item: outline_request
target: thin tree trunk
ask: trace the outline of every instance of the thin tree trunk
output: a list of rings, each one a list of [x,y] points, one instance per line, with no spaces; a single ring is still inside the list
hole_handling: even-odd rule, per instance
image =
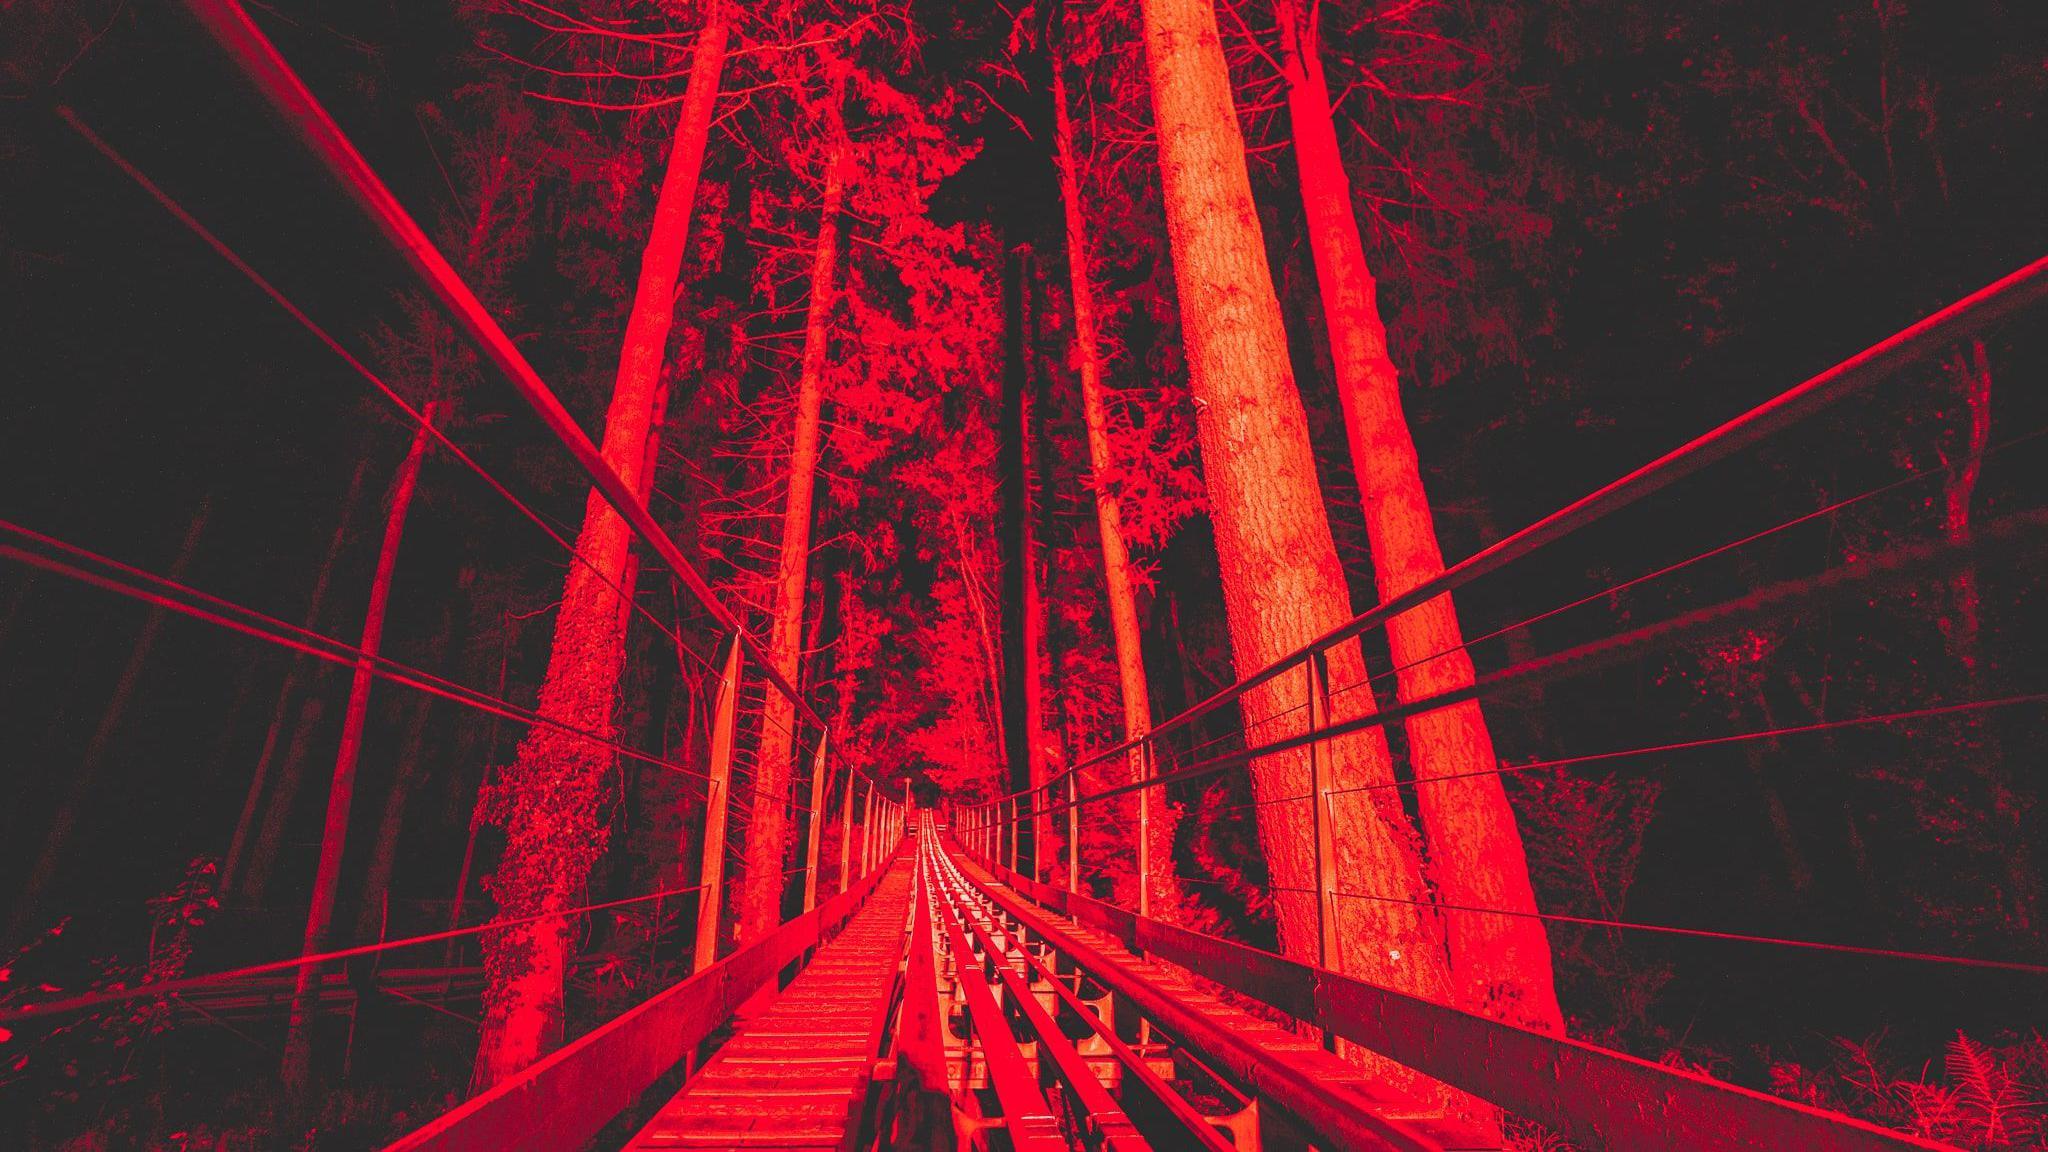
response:
[[[301,702],[276,785],[265,809],[263,822],[250,849],[239,880],[241,899],[248,907],[262,907],[303,778],[315,735],[324,716],[327,701],[316,694],[309,695]]]
[[[1024,552],[1023,624],[1025,689],[1024,704],[1030,782],[1034,795],[1045,784],[1055,766],[1047,738],[1046,697],[1045,621],[1038,547],[1031,525],[1037,508],[1027,492]],[[1038,811],[1031,819],[1032,878],[1044,879],[1050,863],[1050,816]],[[1039,807],[1034,798],[1031,808]]]
[[[378,829],[358,901],[355,938],[366,942],[375,936],[386,919],[387,902],[409,799],[421,774],[421,759],[427,721],[432,712],[431,697],[422,694],[413,704],[412,714],[402,742],[394,776],[378,821]]]
[[[1279,0],[1289,109],[1304,206],[1352,460],[1363,504],[1378,593],[1389,600],[1442,573],[1443,563],[1376,301],[1376,286],[1364,253],[1333,125],[1312,15],[1305,22],[1295,0]],[[1458,1004],[1520,1025],[1555,1032],[1563,1030],[1547,936],[1539,918],[1517,822],[1498,777],[1486,773],[1498,764],[1483,713],[1475,700],[1413,717],[1404,723],[1432,879],[1444,903],[1508,914],[1448,912],[1444,924]],[[1386,630],[1400,701],[1407,702],[1471,686],[1473,673],[1450,596],[1444,594],[1389,621]]]
[[[1000,703],[1000,686],[1002,679],[1002,667],[991,625],[982,583],[983,574],[977,553],[957,511],[949,506],[948,515],[954,532],[956,557],[966,598],[975,620],[983,658],[984,675],[977,691],[997,747],[1005,745],[1004,726]]]
[[[1955,463],[1944,486],[1943,531],[1950,541],[1962,541],[1969,535],[1972,500],[1982,467],[1982,457],[1990,442],[1992,377],[1982,341],[1974,341],[1968,353],[1959,352],[1949,365],[1950,376],[1962,394],[1968,421],[1960,457]],[[1972,564],[1961,567],[1951,581],[1953,609],[1945,621],[1951,651],[1964,670],[1974,676],[1977,668],[1981,610],[1976,567]]]
[[[1034,795],[1045,783],[1051,769],[1046,728],[1045,614],[1038,534],[1039,467],[1042,444],[1040,377],[1036,369],[1039,332],[1036,261],[1027,260],[1016,289],[1023,294],[1015,418],[1016,456],[1013,480],[1017,487],[1017,522],[1014,526],[1018,593],[1018,669],[1023,730],[1024,780]],[[1042,879],[1048,864],[1050,818],[1038,813],[1021,829],[1029,846],[1028,875]]]
[[[1032,597],[1034,581],[1031,520],[1029,444],[1031,318],[1035,255],[1030,243],[1003,242],[1001,399],[996,467],[999,487],[998,565],[1000,639],[1003,677],[998,702],[1004,714],[1004,793],[1021,793],[1036,784],[1039,775],[1034,738],[1037,723],[1030,714],[1038,699],[1033,682],[1038,671],[1030,652],[1036,641]],[[1013,848],[1007,859],[1029,872],[1035,857],[1035,824],[1019,823],[1007,828]]]
[[[650,436],[679,277],[729,33],[729,14],[723,0],[710,0],[694,50],[691,70],[629,315],[601,448],[604,459],[636,491],[657,460]],[[564,912],[585,880],[605,840],[599,819],[603,778],[612,760],[607,750],[552,726],[531,728],[497,788],[509,798],[504,855],[490,886],[502,917],[513,919]],[[630,553],[630,532],[623,518],[593,489],[576,546],[580,560],[570,566],[539,702],[540,714],[570,728],[603,733],[612,730],[623,652],[617,591]],[[486,996],[473,1089],[486,1089],[523,1069],[559,1042],[570,942],[567,918],[555,916],[485,936]]]
[[[101,769],[167,616],[165,608],[150,608],[100,720],[92,734],[75,769],[68,774],[68,787],[49,824],[42,848],[21,894],[10,933],[17,939],[39,914],[86,803],[96,795]],[[182,581],[209,517],[209,506],[203,502],[191,522],[169,571],[170,580]]]
[[[432,425],[440,408],[439,400],[428,403],[393,485],[360,638],[328,796],[319,855],[301,946],[301,955],[311,955],[325,949],[338,891],[354,785],[366,725],[375,659],[379,654],[395,565]],[[311,1074],[311,1016],[322,967],[306,964],[295,969],[294,989],[281,1074],[288,1107],[295,1112],[303,1106]]]
[[[1975,760],[1974,771],[1983,778],[1990,795],[1991,841],[2001,846],[1998,856],[2006,875],[2000,889],[2007,925],[2019,935],[2033,936],[2040,917],[2041,881],[2035,866],[2035,855],[2025,826],[2031,805],[2005,767],[1997,730],[1980,717],[1963,721],[1967,735],[1957,743]],[[1993,377],[1982,340],[1957,353],[1948,370],[1962,397],[1967,423],[1959,459],[1954,462],[1944,489],[1943,531],[1948,539],[1961,544],[1970,534],[1972,502],[1990,440]],[[1981,672],[1981,595],[1978,570],[1973,562],[1960,568],[1950,581],[1951,607],[1941,620],[1948,645],[1972,697],[1977,695]]]
[[[797,388],[795,420],[773,596],[769,660],[791,685],[798,684],[823,397],[830,315],[835,295],[839,215],[842,202],[847,147],[835,99],[830,111],[833,139],[826,165],[819,226],[813,256],[804,345]],[[788,834],[787,793],[794,765],[796,704],[771,687],[766,696],[751,799],[739,924],[740,940],[747,943],[773,927],[779,918]]]
[[[220,890],[224,899],[235,893],[243,875],[249,843],[266,784],[290,710],[290,703],[301,680],[304,663],[294,660],[279,687],[266,735],[232,837],[222,870]],[[316,577],[303,622],[307,630],[317,629],[333,570],[348,537],[367,474],[371,454],[364,452],[359,457],[341,506],[341,514]],[[327,666],[323,663],[314,668],[316,673]]]
[[[1124,536],[1120,503],[1101,480],[1110,465],[1109,421],[1086,216],[1082,207],[1070,112],[1061,60],[1052,60],[1056,156],[1063,202],[1074,328],[1073,361],[1079,377],[1107,599],[1123,709],[1125,740],[1137,740],[1150,732],[1152,709],[1142,646],[1134,570]],[[1149,860],[1171,862],[1181,813],[1156,789],[1149,815]],[[1174,918],[1185,896],[1172,866],[1151,869],[1150,905],[1156,915]],[[1128,759],[1129,779],[1136,780],[1143,774],[1143,753],[1134,749]]]
[[[1240,674],[1261,669],[1349,619],[1351,605],[1318,485],[1305,414],[1294,380],[1211,0],[1143,0],[1142,8],[1169,237],[1233,657]],[[1440,937],[1414,901],[1426,899],[1414,835],[1389,787],[1395,781],[1385,738],[1375,730],[1320,745],[1328,786],[1354,790],[1332,800],[1338,890],[1356,895],[1337,900],[1336,955],[1324,957],[1327,966],[1434,1001],[1446,1001],[1448,975]],[[1252,769],[1261,841],[1274,885],[1282,948],[1290,956],[1315,959],[1320,949],[1312,811],[1303,797],[1310,789],[1309,752],[1263,757]],[[1255,739],[1265,742],[1305,732],[1306,673],[1294,673],[1245,695],[1243,712]],[[1330,651],[1330,680],[1341,687],[1363,679],[1364,663],[1355,641]],[[1334,716],[1346,719],[1372,710],[1368,692],[1338,696]],[[1379,1071],[1419,1088],[1412,1076],[1390,1066]]]

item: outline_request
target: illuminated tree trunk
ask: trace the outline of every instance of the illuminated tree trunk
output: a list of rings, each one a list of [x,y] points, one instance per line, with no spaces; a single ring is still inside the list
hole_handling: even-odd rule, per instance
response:
[[[1040,788],[1048,773],[1045,709],[1044,613],[1036,527],[1036,502],[1038,383],[1034,354],[1039,342],[1036,255],[1028,244],[1009,248],[1003,282],[1002,412],[997,466],[1000,484],[1003,676],[1001,703],[1006,711],[1004,756],[1009,770],[1008,789],[1020,792]],[[1014,826],[1020,871],[1037,876],[1046,848],[1047,821],[1034,814]]]
[[[831,127],[835,140],[826,163],[818,233],[814,250],[785,503],[773,593],[769,659],[789,684],[799,684],[803,623],[823,401],[823,380],[836,278],[839,212],[841,208],[847,145],[836,121]],[[746,865],[740,914],[740,941],[750,941],[775,925],[780,915],[788,827],[787,792],[792,773],[797,717],[795,703],[771,687],[766,694],[745,845]]]
[[[1081,200],[1071,118],[1061,60],[1052,60],[1056,157],[1063,203],[1074,329],[1073,360],[1080,384],[1108,606],[1122,702],[1125,740],[1136,740],[1150,732],[1151,702],[1144,662],[1132,564],[1124,536],[1119,498],[1104,486],[1101,479],[1111,461],[1099,327],[1092,281],[1089,235]],[[1152,862],[1150,904],[1154,914],[1172,919],[1182,900],[1181,887],[1170,865],[1180,813],[1155,789],[1148,817],[1149,858]],[[1143,754],[1135,749],[1128,758],[1129,779],[1137,779],[1143,772]]]
[[[1006,746],[1006,738],[1001,703],[1002,664],[990,622],[984,587],[985,577],[974,540],[964,525],[957,509],[949,505],[947,511],[954,538],[954,553],[965,597],[975,620],[981,655],[983,675],[976,693],[997,746]]]
[[[558,914],[569,908],[603,846],[602,781],[612,759],[607,749],[556,727],[534,726],[492,788],[507,835],[501,866],[489,884],[502,918],[550,917],[484,936],[487,985],[473,1089],[484,1090],[526,1067],[559,1042],[562,1027],[563,984],[571,947],[568,920]],[[711,0],[693,52],[692,67],[641,264],[601,444],[603,459],[636,492],[657,459],[650,436],[694,200],[728,40],[728,12],[720,0]],[[540,693],[539,713],[565,727],[600,733],[611,732],[624,650],[620,595],[630,550],[629,526],[596,490],[591,490],[556,618],[549,664]]]
[[[221,871],[220,889],[223,899],[236,893],[243,878],[250,842],[263,795],[291,709],[290,705],[306,666],[303,661],[294,660],[280,684],[266,733]],[[309,630],[317,629],[333,570],[348,537],[367,473],[371,453],[361,452],[341,507],[341,513],[313,587],[302,624]],[[322,663],[314,668],[316,672],[327,667]]]
[[[1144,0],[1142,8],[1169,237],[1233,657],[1240,674],[1264,667],[1350,618],[1348,594],[1324,510],[1304,410],[1292,376],[1280,310],[1268,269],[1224,56],[1210,0]],[[1337,885],[1336,954],[1324,958],[1328,966],[1432,1000],[1446,1000],[1447,974],[1441,941],[1415,902],[1425,898],[1414,837],[1401,812],[1385,738],[1373,730],[1320,746],[1328,785],[1358,790],[1333,798]],[[1252,767],[1261,839],[1273,880],[1282,947],[1291,956],[1315,960],[1319,949],[1315,857],[1309,801],[1309,754],[1293,752],[1264,757]],[[1242,707],[1253,738],[1263,743],[1303,733],[1307,674],[1295,672],[1247,694]],[[1330,652],[1331,683],[1341,688],[1363,681],[1365,668],[1355,642]],[[1372,710],[1368,690],[1338,694],[1333,714],[1342,719]]]
[[[360,759],[375,661],[379,654],[390,589],[403,532],[438,403],[429,403],[423,411],[425,423],[416,431],[393,486],[363,624],[327,801],[319,856],[302,941],[302,955],[312,955],[326,948],[338,890],[352,800],[355,772]],[[321,966],[303,964],[296,969],[282,1072],[287,1101],[294,1107],[303,1103],[311,1071],[311,1019]]]
[[[1035,254],[1029,243],[1013,243],[1007,231],[1002,236],[1000,404],[996,461],[998,488],[998,526],[997,531],[1002,682],[998,699],[1003,714],[1003,794],[1023,793],[1038,781],[1036,722],[1029,713],[1038,701],[1033,682],[1038,671],[1031,653],[1035,646],[1031,526],[1029,461],[1030,323]],[[1028,822],[1004,827],[1011,846],[1004,858],[1014,869],[1031,857],[1030,839],[1037,829]]]
[[[109,702],[92,734],[75,769],[67,775],[68,785],[46,831],[42,848],[16,906],[10,935],[20,937],[39,912],[81,815],[89,801],[95,797],[101,768],[149,659],[167,613],[166,609],[152,606],[134,642]],[[181,580],[193,556],[209,515],[208,505],[202,504],[190,525],[168,574],[172,581]]]
[[[1279,0],[1288,100],[1301,191],[1353,465],[1363,504],[1378,592],[1389,600],[1442,573],[1443,564],[1413,442],[1402,414],[1398,386],[1336,139],[1312,16],[1305,25],[1294,0]],[[1431,877],[1444,904],[1500,910],[1514,915],[1445,912],[1445,930],[1457,1004],[1531,1028],[1562,1031],[1548,942],[1536,905],[1520,832],[1497,775],[1483,775],[1498,763],[1480,704],[1470,701],[1409,718],[1405,723]],[[1386,630],[1400,701],[1407,702],[1471,686],[1474,673],[1448,593],[1389,620]]]
[[[1037,511],[1032,463],[1039,430],[1034,423],[1037,404],[1028,391],[1024,399],[1025,471],[1020,478],[1025,487],[1022,532],[1022,558],[1023,700],[1029,781],[1035,798],[1027,807],[1037,810],[1036,791],[1044,786],[1055,766],[1046,727],[1046,652],[1043,583],[1035,527]],[[1051,848],[1049,815],[1033,811],[1029,841],[1032,846],[1031,876],[1042,879],[1048,872]]]

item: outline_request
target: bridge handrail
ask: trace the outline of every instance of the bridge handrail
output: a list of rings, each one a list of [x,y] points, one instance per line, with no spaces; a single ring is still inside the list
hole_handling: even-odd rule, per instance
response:
[[[1448,594],[1738,452],[1780,430],[1968,337],[2018,310],[2048,299],[2048,256],[2042,256],[1575,501],[1484,548],[1406,592],[1384,600],[1300,648],[1204,698],[1147,731],[1083,759],[1040,784],[996,797],[991,803],[1013,800],[1046,788],[1083,771],[1138,752],[1161,737],[1188,727],[1197,719],[1302,665],[1312,658],[1440,595]]]
[[[387,1146],[386,1152],[572,1152],[585,1146],[783,968],[841,928],[889,871],[886,861],[846,891],[566,1045],[514,1077],[473,1098]]]
[[[1895,1152],[1954,1148],[1569,1038],[1539,1033],[1384,988],[1240,943],[1205,936],[1022,876],[961,846],[957,846],[998,881],[1040,906],[1108,933],[1134,951],[1161,959],[1537,1123],[1587,1147],[1719,1149],[1796,1148],[1818,1152]],[[1013,913],[1026,913],[1007,892],[988,892]]]
[[[661,559],[719,625],[737,636],[769,682],[812,724],[823,729],[826,724],[651,513],[646,503],[610,464],[508,335],[372,168],[237,0],[184,0],[187,9],[269,103],[272,110],[416,274],[421,287],[442,307],[454,325],[530,406],[614,510]]]

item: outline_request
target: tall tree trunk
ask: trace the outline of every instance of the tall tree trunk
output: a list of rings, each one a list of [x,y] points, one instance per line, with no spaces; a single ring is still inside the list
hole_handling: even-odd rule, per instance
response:
[[[327,703],[319,694],[309,694],[300,703],[276,784],[265,810],[262,823],[248,852],[245,864],[238,877],[238,889],[242,902],[251,907],[262,907],[303,780],[313,743],[325,714]]]
[[[367,941],[374,937],[387,919],[386,908],[404,823],[406,808],[421,774],[421,761],[427,721],[432,712],[432,697],[422,694],[414,703],[401,745],[391,784],[378,820],[377,832],[357,903],[356,936],[359,941]]]
[[[709,0],[638,277],[600,450],[606,462],[635,491],[658,459],[649,436],[701,166],[726,53],[730,16],[722,0]],[[490,888],[506,920],[566,911],[602,848],[601,791],[611,757],[606,750],[557,727],[533,727],[490,793],[505,796],[506,846]],[[617,592],[626,570],[631,538],[626,521],[593,489],[576,543],[579,560],[569,568],[539,702],[540,715],[571,728],[603,733],[611,731],[624,650]],[[526,1067],[559,1042],[562,1026],[563,983],[571,949],[567,918],[554,916],[485,936],[486,999],[473,1087],[484,1090]]]
[[[159,606],[150,608],[100,720],[92,734],[75,769],[68,774],[68,787],[50,821],[42,848],[16,906],[10,935],[18,939],[38,915],[85,806],[97,794],[99,774],[166,618],[167,610]],[[172,581],[182,580],[209,517],[209,506],[203,502],[190,524],[168,573]]]
[[[1014,697],[1020,736],[1012,761],[1017,767],[1011,787],[1041,788],[1050,772],[1045,711],[1045,621],[1037,524],[1041,441],[1039,379],[1036,353],[1039,342],[1038,270],[1030,248],[1016,252],[1014,314],[1007,321],[1014,329],[1005,367],[1006,428],[1004,432],[1006,528],[1006,630],[1014,651],[1004,666],[1016,678]],[[1035,814],[1017,828],[1026,874],[1039,878],[1047,864],[1049,820]],[[1037,807],[1028,802],[1019,811]]]
[[[1056,765],[1047,735],[1047,721],[1045,613],[1040,555],[1034,527],[1036,508],[1028,462],[1026,482],[1026,510],[1023,546],[1023,639],[1024,711],[1029,782],[1034,791],[1033,809],[1037,809],[1036,790],[1043,787]],[[1043,880],[1051,862],[1050,817],[1040,811],[1031,817],[1032,877]],[[1035,438],[1038,430],[1026,416],[1027,431]],[[1037,407],[1027,399],[1027,413]],[[1032,458],[1027,445],[1026,462]]]
[[[1120,503],[1101,480],[1111,461],[1100,331],[1091,274],[1089,234],[1081,197],[1070,110],[1061,59],[1052,59],[1056,157],[1062,195],[1074,327],[1073,362],[1079,377],[1107,599],[1123,710],[1125,740],[1137,740],[1150,732],[1152,709],[1143,653],[1133,566],[1124,536]],[[1183,901],[1182,887],[1171,864],[1180,816],[1178,808],[1166,802],[1163,790],[1154,790],[1149,815],[1150,905],[1156,915],[1174,918]],[[1134,749],[1127,760],[1130,780],[1143,775],[1143,753]]]
[[[1211,0],[1143,0],[1142,9],[1169,238],[1234,662],[1241,675],[1265,667],[1350,618],[1348,594],[1323,505],[1304,410],[1295,384],[1247,169],[1245,150]],[[1416,902],[1425,899],[1415,837],[1389,787],[1395,780],[1384,735],[1371,730],[1320,746],[1329,786],[1358,790],[1333,799],[1337,888],[1377,899],[1342,898],[1336,902],[1336,955],[1325,957],[1327,966],[1434,1001],[1446,1001],[1448,976],[1441,939]],[[1276,895],[1281,944],[1289,956],[1315,959],[1321,942],[1314,892],[1316,849],[1308,800],[1309,752],[1265,756],[1252,767],[1260,833]],[[1273,741],[1305,732],[1306,673],[1293,673],[1245,695],[1242,712],[1258,740]],[[1356,642],[1331,650],[1331,682],[1347,686],[1365,676]],[[1369,693],[1351,692],[1337,698],[1340,719],[1371,711]],[[1385,1067],[1394,1080],[1413,1080]]]
[[[833,140],[825,171],[818,232],[814,248],[804,342],[796,394],[795,421],[772,602],[769,660],[788,683],[799,686],[803,625],[820,436],[830,317],[835,297],[839,223],[848,151],[835,97],[828,113]],[[772,688],[766,694],[750,804],[739,927],[741,942],[750,941],[775,926],[780,916],[788,833],[787,792],[792,775],[797,717],[795,702]]]
[[[362,629],[330,785],[318,861],[302,941],[301,955],[313,955],[326,947],[338,890],[357,767],[366,727],[374,664],[379,652],[397,557],[432,425],[441,405],[433,400],[422,411],[424,422],[415,432],[392,489]],[[297,967],[281,1076],[289,1108],[296,1112],[304,1103],[311,1073],[311,1017],[321,969],[317,964]]]
[[[1397,596],[1442,573],[1443,562],[1376,301],[1376,284],[1367,264],[1332,121],[1312,15],[1304,18],[1296,0],[1279,0],[1289,110],[1304,206],[1354,470],[1361,494],[1378,592],[1383,599]],[[1538,918],[1522,838],[1498,776],[1485,774],[1498,764],[1480,704],[1470,701],[1410,718],[1405,724],[1432,880],[1445,904],[1499,912],[1446,912],[1445,927],[1457,1003],[1517,1024],[1554,1032],[1562,1030],[1547,936]],[[1400,700],[1406,702],[1471,686],[1474,673],[1448,593],[1389,620],[1386,630]]]
[[[220,889],[224,899],[237,893],[248,861],[249,839],[256,826],[256,817],[290,710],[290,703],[303,677],[305,662],[294,659],[279,686],[265,738],[229,846],[221,874]],[[371,453],[361,452],[342,502],[341,514],[316,577],[303,622],[305,629],[316,630],[334,568],[349,535],[368,471]],[[312,669],[316,675],[327,667],[323,662]]]
[[[977,689],[983,712],[998,747],[1007,746],[1001,703],[1002,664],[993,630],[990,625],[984,585],[984,576],[977,549],[957,510],[949,506],[947,512],[953,530],[956,562],[966,599],[975,621],[981,650],[983,675]]]

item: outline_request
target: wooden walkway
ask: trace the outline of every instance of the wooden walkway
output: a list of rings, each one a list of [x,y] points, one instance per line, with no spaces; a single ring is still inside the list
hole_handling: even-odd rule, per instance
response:
[[[892,993],[903,953],[915,858],[905,853],[892,866],[866,904],[765,1011],[741,1024],[738,1031],[630,1143],[628,1149],[841,1149],[851,1147],[894,999]]]

